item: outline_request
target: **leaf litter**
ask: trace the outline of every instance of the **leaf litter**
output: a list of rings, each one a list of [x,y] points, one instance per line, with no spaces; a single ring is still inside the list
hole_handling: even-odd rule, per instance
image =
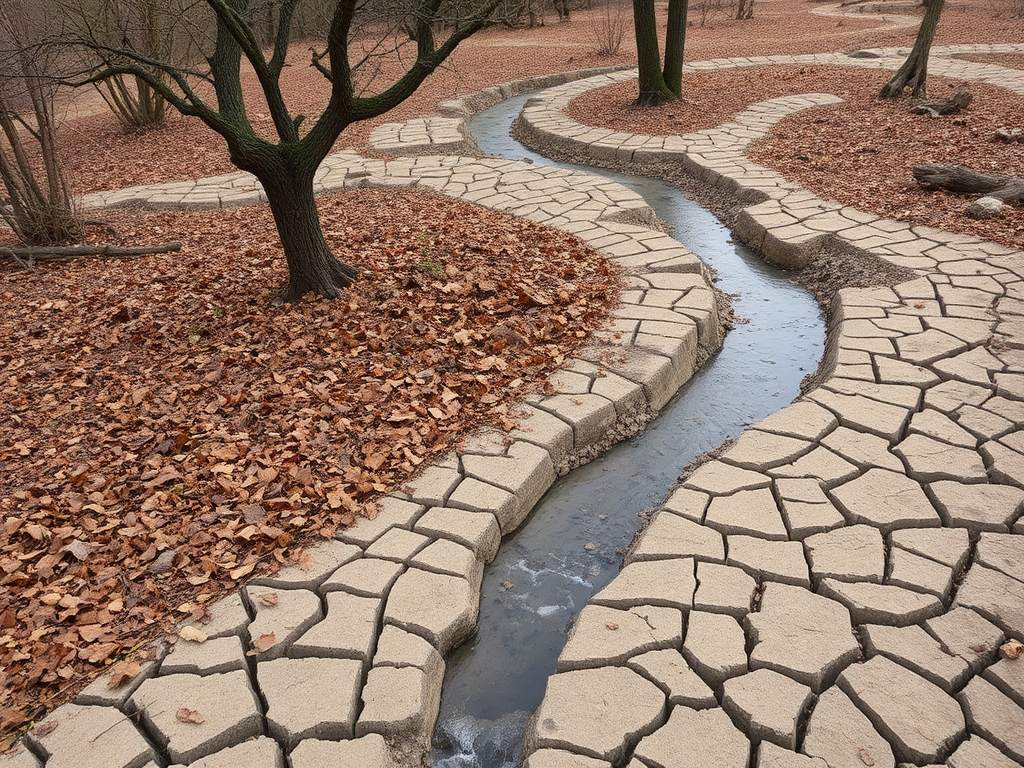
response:
[[[209,604],[252,573],[268,573],[301,560],[302,547],[375,514],[375,498],[406,483],[419,468],[453,449],[461,437],[483,423],[509,427],[517,422],[515,403],[561,366],[603,321],[620,288],[619,271],[573,236],[526,221],[425,193],[371,189],[319,199],[324,231],[337,256],[362,267],[368,274],[334,301],[311,299],[280,309],[268,303],[286,280],[284,257],[267,207],[211,212],[108,211],[122,240],[138,244],[181,239],[182,252],[115,261],[83,260],[21,272],[0,265],[4,344],[0,357],[0,728],[6,734],[62,701],[145,639],[171,632],[182,617],[200,628]]]

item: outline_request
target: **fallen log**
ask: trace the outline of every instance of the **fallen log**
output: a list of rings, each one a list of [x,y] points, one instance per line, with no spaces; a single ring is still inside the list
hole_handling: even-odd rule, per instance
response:
[[[973,99],[973,95],[968,89],[960,89],[948,98],[941,98],[920,103],[911,108],[911,112],[919,114],[929,113],[933,118],[948,114],[955,114],[967,108]]]
[[[180,251],[181,242],[172,242],[150,246],[137,246],[123,247],[108,245],[45,246],[13,247],[0,247],[0,255],[10,257],[26,268],[31,269],[37,261],[70,260],[90,256],[101,256],[113,258],[129,258],[138,256]]]
[[[1010,177],[980,174],[959,166],[945,166],[929,164],[913,165],[912,173],[919,184],[945,189],[954,193],[975,194],[991,197],[1007,202],[1024,202],[1024,177]]]

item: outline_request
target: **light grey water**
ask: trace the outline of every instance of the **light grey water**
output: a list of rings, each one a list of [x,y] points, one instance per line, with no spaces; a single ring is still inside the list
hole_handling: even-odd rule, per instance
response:
[[[664,181],[553,162],[522,147],[509,136],[509,127],[530,94],[502,102],[472,118],[470,129],[484,153],[584,171],[608,177],[639,193],[674,230],[672,234],[718,272],[720,289],[737,296],[735,310],[750,322],[733,327],[719,353],[686,384],[642,435],[614,447],[606,455],[556,481],[521,528],[506,539],[484,576],[478,633],[450,656],[431,758],[434,768],[515,768],[521,764],[521,751],[528,719],[539,705],[572,621],[593,594],[612,580],[620,568],[621,554],[643,521],[637,514],[665,500],[682,469],[698,456],[791,402],[799,393],[799,381],[818,366],[826,332],[815,301],[807,292],[788,283],[786,274],[766,265],[741,244],[733,244],[730,232],[709,212]]]

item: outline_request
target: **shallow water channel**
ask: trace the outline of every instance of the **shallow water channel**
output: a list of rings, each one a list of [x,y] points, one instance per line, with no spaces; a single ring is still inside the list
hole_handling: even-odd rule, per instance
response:
[[[741,244],[734,244],[730,232],[709,211],[685,197],[678,188],[653,178],[629,176],[597,168],[554,163],[522,147],[509,136],[509,128],[529,94],[505,101],[473,117],[469,127],[484,153],[580,170],[610,178],[639,193],[673,229],[673,235],[718,272],[720,289],[738,296],[734,309],[750,322],[734,326],[719,353],[681,389],[642,435],[613,447],[607,454],[558,480],[518,531],[506,538],[484,576],[478,633],[450,656],[430,761],[434,768],[514,768],[522,763],[521,751],[528,719],[539,704],[573,619],[592,596],[618,574],[623,550],[643,522],[637,514],[665,500],[682,469],[698,456],[791,402],[799,393],[800,379],[817,368],[823,349],[825,329],[817,305],[807,292],[788,283],[786,274],[765,264]]]

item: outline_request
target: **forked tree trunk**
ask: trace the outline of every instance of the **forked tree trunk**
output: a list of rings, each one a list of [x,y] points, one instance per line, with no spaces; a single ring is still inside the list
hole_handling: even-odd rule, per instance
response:
[[[651,106],[680,99],[680,93],[675,92],[666,80],[660,56],[654,0],[633,0],[634,27],[637,45],[639,91],[636,103],[640,106]],[[673,15],[672,6],[680,4],[681,0],[670,0],[670,25]],[[669,59],[675,55],[675,51],[666,51],[666,68]],[[673,41],[673,32],[670,26],[667,48]],[[678,52],[681,79],[682,50],[680,45]],[[685,16],[683,33],[685,34]]]
[[[295,302],[311,291],[329,299],[336,297],[340,288],[348,287],[362,271],[356,267],[339,261],[333,254],[324,237],[314,197],[313,180],[314,172],[269,173],[266,178],[259,174],[279,233],[289,269],[289,284],[274,300],[275,304]]]
[[[678,100],[682,94],[682,71],[684,55],[687,22],[688,0],[670,0],[668,12],[663,77],[666,86]]]
[[[888,82],[883,85],[880,94],[880,98],[900,98],[905,88],[910,88],[912,97],[926,97],[927,68],[930,50],[937,25],[945,0],[923,0],[926,10],[913,47],[907,59]]]

